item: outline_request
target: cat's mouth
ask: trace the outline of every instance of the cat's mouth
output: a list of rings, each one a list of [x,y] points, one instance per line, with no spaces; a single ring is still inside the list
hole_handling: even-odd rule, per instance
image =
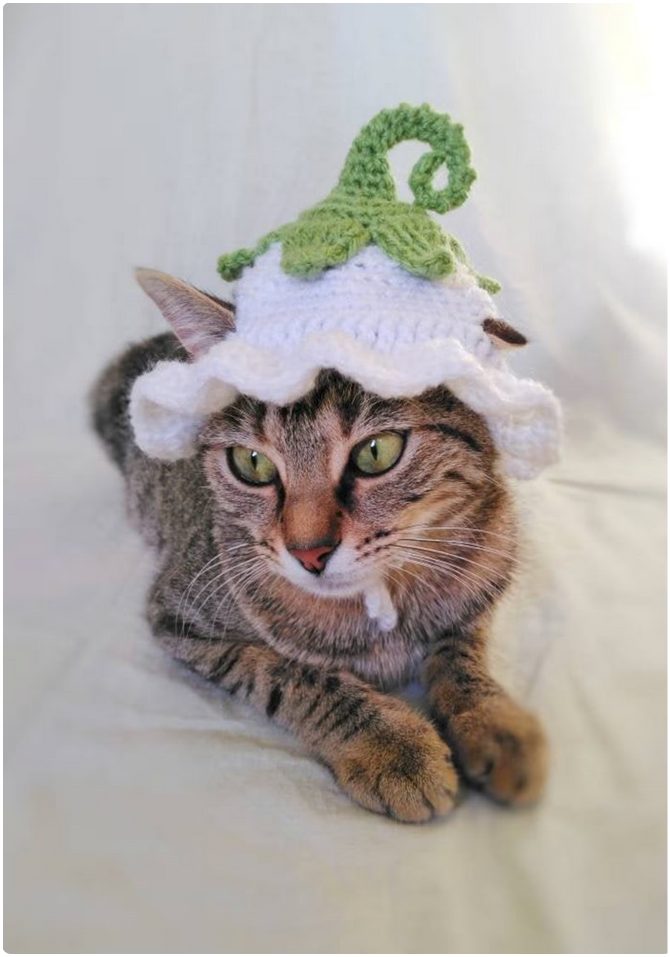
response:
[[[335,567],[335,562],[326,566],[322,573],[316,575],[305,570],[292,558],[287,554],[280,562],[281,573],[289,582],[305,593],[319,597],[344,598],[351,597],[361,593],[373,578],[372,573],[363,573],[358,569],[339,568]]]
[[[355,581],[344,576],[334,576],[330,578],[321,577],[313,580],[312,585],[316,594],[329,595],[335,597],[349,597],[361,591],[361,580]]]
[[[360,593],[365,583],[359,578],[342,574],[324,574],[319,576],[315,576],[308,573],[300,574],[299,571],[295,578],[291,578],[292,583],[309,594],[324,597],[351,597]]]

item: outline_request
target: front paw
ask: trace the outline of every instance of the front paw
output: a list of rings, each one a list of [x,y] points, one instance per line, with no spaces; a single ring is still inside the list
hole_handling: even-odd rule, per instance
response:
[[[445,734],[453,749],[456,764],[470,783],[496,800],[509,805],[519,806],[531,804],[541,796],[545,785],[547,773],[547,745],[543,730],[537,719],[507,696],[502,694],[482,699],[471,709],[449,718]]]
[[[399,702],[389,702],[380,715],[336,754],[327,756],[327,763],[340,786],[352,799],[369,810],[386,814],[402,822],[419,823],[448,813],[454,807],[458,785],[458,779],[449,750],[432,725]]]

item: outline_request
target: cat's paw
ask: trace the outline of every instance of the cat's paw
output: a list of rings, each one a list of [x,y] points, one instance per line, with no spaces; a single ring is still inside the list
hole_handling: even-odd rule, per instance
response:
[[[453,749],[455,762],[467,780],[492,798],[508,805],[522,806],[534,803],[542,795],[547,775],[547,746],[545,736],[539,721],[529,712],[522,708],[505,694],[482,699],[474,708],[449,718],[447,736]]]
[[[420,823],[447,814],[454,807],[458,786],[458,779],[449,750],[432,725],[399,703],[397,709],[389,708],[371,728],[363,731],[345,745],[335,757],[329,755],[328,764],[338,783],[350,797],[365,808],[407,823]]]

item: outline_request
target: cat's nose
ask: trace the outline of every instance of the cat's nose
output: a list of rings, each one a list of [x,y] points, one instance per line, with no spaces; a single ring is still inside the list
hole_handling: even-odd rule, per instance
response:
[[[297,559],[306,570],[314,574],[320,574],[325,567],[327,561],[337,546],[337,542],[328,541],[315,545],[306,547],[296,546],[287,546],[288,550],[293,557]]]

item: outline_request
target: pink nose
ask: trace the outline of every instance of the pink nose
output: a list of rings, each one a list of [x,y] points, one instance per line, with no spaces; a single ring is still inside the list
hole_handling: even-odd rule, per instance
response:
[[[314,574],[319,574],[325,567],[328,558],[336,548],[336,544],[323,544],[318,546],[309,548],[293,547],[287,547],[290,554],[299,561],[306,570]]]

